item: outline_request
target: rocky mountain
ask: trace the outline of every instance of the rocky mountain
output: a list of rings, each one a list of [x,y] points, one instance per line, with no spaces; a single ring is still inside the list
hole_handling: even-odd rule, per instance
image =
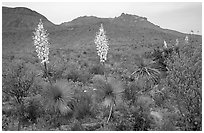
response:
[[[112,22],[119,25],[129,26],[136,27],[140,27],[153,28],[157,27],[157,26],[151,23],[146,19],[148,18],[137,16],[138,15],[134,15],[122,13],[120,16],[113,19]]]
[[[65,22],[59,25],[56,25],[49,21],[47,18],[40,14],[27,8],[21,7],[14,8],[2,7],[2,32],[3,30],[2,39],[2,45],[4,50],[19,49],[26,48],[30,49],[33,45],[33,39],[32,41],[33,32],[35,28],[39,22],[39,19],[42,19],[45,29],[48,30],[51,44],[52,47],[67,48],[85,48],[94,46],[94,38],[102,22],[103,25],[110,43],[113,50],[116,49],[134,49],[140,51],[141,46],[142,47],[148,48],[152,47],[163,46],[163,42],[165,39],[167,43],[171,44],[175,44],[175,41],[178,37],[179,41],[183,41],[186,35],[182,33],[172,30],[162,28],[150,22],[147,18],[129,14],[122,13],[120,16],[113,18],[100,18],[93,16],[85,16],[79,17],[69,22]],[[201,36],[195,35],[193,36],[199,43],[202,41]]]
[[[136,15],[134,15],[122,13],[119,17],[111,18],[100,18],[93,16],[85,16],[79,17],[75,19],[70,22],[66,22],[61,24],[62,25],[68,26],[79,25],[88,25],[98,23],[110,22],[114,24],[125,26],[137,26],[141,21],[144,25],[145,22],[147,22],[147,18],[143,17],[140,17]]]
[[[93,16],[85,16],[79,17],[69,22],[62,23],[61,26],[67,26],[69,27],[74,26],[91,25],[98,23],[112,23],[110,24],[126,27],[130,27],[136,29],[140,29],[142,28],[147,29],[151,29],[166,33],[175,34],[179,36],[183,35],[181,34],[183,33],[179,33],[179,32],[166,29],[162,29],[162,28],[152,23],[145,17],[143,17],[135,15],[127,14],[123,13],[119,16],[114,18],[100,18]]]

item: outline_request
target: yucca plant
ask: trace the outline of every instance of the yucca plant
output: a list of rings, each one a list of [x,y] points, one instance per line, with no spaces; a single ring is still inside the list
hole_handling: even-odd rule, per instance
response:
[[[109,117],[108,118],[107,123],[108,123],[111,117],[113,111],[113,107],[118,104],[122,102],[122,94],[124,90],[123,87],[122,83],[116,79],[115,79],[111,77],[107,77],[107,81],[106,78],[102,76],[98,76],[93,79],[94,85],[97,90],[96,91],[97,94],[99,99],[101,99],[102,103],[102,105],[106,107],[110,107]]]
[[[164,46],[163,46],[165,49],[168,48],[166,41],[164,39]]]
[[[72,101],[73,97],[73,93],[71,88],[67,80],[60,79],[62,80],[57,80],[53,85],[47,84],[46,83],[45,88],[42,94],[43,102],[43,104],[45,108],[45,110],[54,110],[54,112],[58,112],[63,115],[64,115],[71,111],[70,106],[69,108],[68,103]]]
[[[38,58],[40,59],[42,64],[44,65],[45,69],[45,73],[50,83],[51,84],[52,84],[49,76],[47,68],[47,64],[49,63],[48,58],[49,60],[48,54],[49,56],[49,43],[50,45],[48,35],[49,35],[45,29],[44,28],[42,20],[40,18],[40,21],[36,29],[35,30],[33,38],[34,44],[35,45]]]
[[[105,61],[107,60],[107,56],[109,48],[109,46],[107,38],[105,33],[106,33],[103,27],[103,24],[101,24],[101,26],[99,30],[96,34],[95,40],[94,41],[96,45],[97,53],[100,58],[100,62],[103,66],[105,69]],[[106,77],[106,73],[104,72],[105,77]]]
[[[157,69],[152,67],[150,63],[148,63],[144,62],[143,58],[138,66],[138,69],[131,74],[132,75],[137,79],[141,78],[146,80],[153,81],[153,83],[158,83],[160,76],[160,71]]]
[[[157,48],[155,49],[154,49],[151,55],[152,58],[151,58],[154,62],[155,63],[151,64],[151,67],[156,69],[160,71],[161,73],[161,75],[165,76],[165,75],[168,70],[166,62],[166,59],[163,55],[163,50],[158,48]]]
[[[107,60],[107,55],[109,47],[109,46],[105,33],[106,33],[104,29],[102,23],[101,26],[99,30],[99,32],[97,32],[94,42],[95,42],[97,49],[97,53],[100,58],[100,62],[103,63]]]
[[[178,55],[180,59],[180,57],[179,44],[179,40],[177,38],[176,41],[174,48],[174,50]]]
[[[172,47],[168,47],[167,43],[166,42],[165,40],[164,43],[164,44],[162,52],[162,56],[166,58],[170,58],[174,50],[174,48]]]
[[[189,38],[186,34],[185,41],[184,45],[185,43],[187,45],[189,42]]]

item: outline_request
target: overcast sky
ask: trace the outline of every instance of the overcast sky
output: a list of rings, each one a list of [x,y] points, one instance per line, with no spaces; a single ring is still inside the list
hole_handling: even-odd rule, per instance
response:
[[[52,22],[56,24],[60,24],[64,22],[70,21],[80,16],[87,16],[108,17],[118,17],[122,13],[134,14],[140,16],[147,17],[148,20],[153,23],[160,26],[160,27],[179,31],[184,33],[188,33],[192,30],[197,34],[202,34],[202,3],[188,3],[182,2],[180,3],[176,2],[170,3],[164,2],[166,3],[146,2],[142,3],[134,2],[118,2],[112,3],[108,2],[104,3],[82,2],[75,3],[71,2],[67,3],[57,3],[52,2],[46,3],[33,2],[21,3],[23,2],[18,3],[12,2],[8,3],[3,1],[2,5],[9,7],[26,7],[36,11],[43,15],[47,18]]]

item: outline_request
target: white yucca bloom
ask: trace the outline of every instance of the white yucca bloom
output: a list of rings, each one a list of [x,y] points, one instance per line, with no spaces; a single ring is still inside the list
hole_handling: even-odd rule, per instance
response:
[[[101,26],[99,30],[99,32],[97,32],[94,42],[95,42],[97,49],[97,53],[100,58],[100,62],[102,62],[102,63],[106,61],[107,59],[107,55],[109,47],[109,45],[106,37],[105,32],[103,28],[103,27],[102,23]]]
[[[176,38],[176,44],[174,45],[178,46],[179,42],[178,38],[177,40]]]
[[[185,39],[185,43],[188,44],[189,39],[187,35],[186,35]]]
[[[167,44],[165,40],[164,41],[164,48],[167,48]]]
[[[40,60],[42,60],[41,63],[45,63],[43,62],[49,63],[48,59],[49,51],[48,33],[46,33],[46,31],[43,26],[42,20],[40,18],[40,21],[36,29],[35,30],[33,38],[34,42],[34,44],[36,48],[37,55]]]

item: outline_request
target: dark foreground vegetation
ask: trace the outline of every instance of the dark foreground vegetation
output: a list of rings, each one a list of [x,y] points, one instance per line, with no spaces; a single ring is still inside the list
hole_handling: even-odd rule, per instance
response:
[[[150,131],[154,130],[171,131],[177,130],[186,131],[202,131],[202,50],[201,44],[188,43],[190,44],[179,44],[179,48],[162,49],[164,48],[157,48],[148,51],[141,55],[130,55],[127,58],[128,53],[110,53],[104,68],[100,63],[96,53],[88,58],[90,51],[80,51],[79,55],[68,49],[55,49],[50,51],[50,62],[48,65],[48,74],[51,80],[52,86],[49,82],[43,67],[37,57],[35,51],[25,54],[10,53],[3,56],[2,67],[2,126],[3,130],[56,130],[79,131]]]

